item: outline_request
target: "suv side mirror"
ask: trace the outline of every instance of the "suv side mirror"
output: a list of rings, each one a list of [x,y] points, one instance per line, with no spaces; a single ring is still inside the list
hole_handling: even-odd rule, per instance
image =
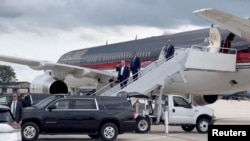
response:
[[[50,105],[48,108],[50,112],[52,109],[56,109],[56,106],[54,105]]]

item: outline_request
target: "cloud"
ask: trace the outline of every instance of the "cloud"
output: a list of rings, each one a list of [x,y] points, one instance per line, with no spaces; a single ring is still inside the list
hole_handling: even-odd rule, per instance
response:
[[[9,29],[9,32],[13,32],[16,30],[21,30],[38,33],[42,32],[44,28],[48,29],[71,30],[80,27],[88,27],[86,28],[117,26],[143,26],[163,28],[174,28],[184,24],[193,24],[201,26],[208,24],[207,22],[200,19],[192,14],[192,11],[202,8],[208,8],[206,7],[216,8],[237,14],[240,16],[248,16],[248,9],[245,5],[249,5],[250,1],[244,0],[239,1],[231,0],[221,0],[220,3],[209,0],[190,0],[186,1],[180,0],[159,0],[155,1],[149,0],[107,0],[103,1],[97,0],[52,0],[36,0],[32,1],[28,0],[5,0],[0,2],[0,16],[1,20],[0,23],[2,31]],[[234,10],[239,7],[242,9],[240,10]]]

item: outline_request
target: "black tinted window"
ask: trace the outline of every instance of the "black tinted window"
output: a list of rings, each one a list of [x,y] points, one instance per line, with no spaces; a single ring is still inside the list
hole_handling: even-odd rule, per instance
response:
[[[54,104],[56,107],[56,109],[89,109],[87,110],[92,109],[97,109],[95,99],[62,99],[64,100],[60,100],[54,103]]]
[[[64,100],[59,100],[53,104],[56,106],[56,109],[69,109],[69,100],[67,99],[62,99]]]
[[[118,110],[127,109],[131,107],[131,105],[128,101],[114,100],[112,101],[108,100],[104,102],[106,103],[104,104],[106,109],[109,110]]]
[[[97,109],[96,104],[96,103],[95,99],[75,99],[75,103],[76,101],[75,105],[75,109]]]
[[[52,96],[48,97],[42,100],[36,104],[35,103],[34,107],[39,108],[44,108],[42,107],[46,106],[53,101],[57,99],[56,98],[55,96]]]

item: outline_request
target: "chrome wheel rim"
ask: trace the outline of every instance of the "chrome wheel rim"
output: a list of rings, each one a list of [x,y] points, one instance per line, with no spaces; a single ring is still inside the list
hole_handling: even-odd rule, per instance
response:
[[[110,139],[114,137],[115,133],[115,129],[111,126],[107,126],[104,130],[104,134],[105,138],[106,138]]]
[[[28,139],[31,139],[35,137],[36,133],[36,129],[32,126],[28,126],[24,128],[23,133],[24,137]]]

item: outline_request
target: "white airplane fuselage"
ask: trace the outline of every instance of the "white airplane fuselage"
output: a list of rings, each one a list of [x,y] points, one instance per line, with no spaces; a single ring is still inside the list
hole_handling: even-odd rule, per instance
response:
[[[188,94],[203,95],[224,94],[232,93],[245,90],[249,90],[250,86],[250,78],[249,76],[250,72],[250,68],[246,68],[248,69],[239,69],[235,72],[226,72],[204,71],[194,70],[188,71],[184,71],[184,75],[187,81],[187,83],[178,83],[180,82],[167,83],[165,86],[165,93],[177,93]],[[178,74],[172,78],[176,81],[182,81]],[[243,65],[250,65],[249,63],[245,63],[247,64],[240,64]]]

